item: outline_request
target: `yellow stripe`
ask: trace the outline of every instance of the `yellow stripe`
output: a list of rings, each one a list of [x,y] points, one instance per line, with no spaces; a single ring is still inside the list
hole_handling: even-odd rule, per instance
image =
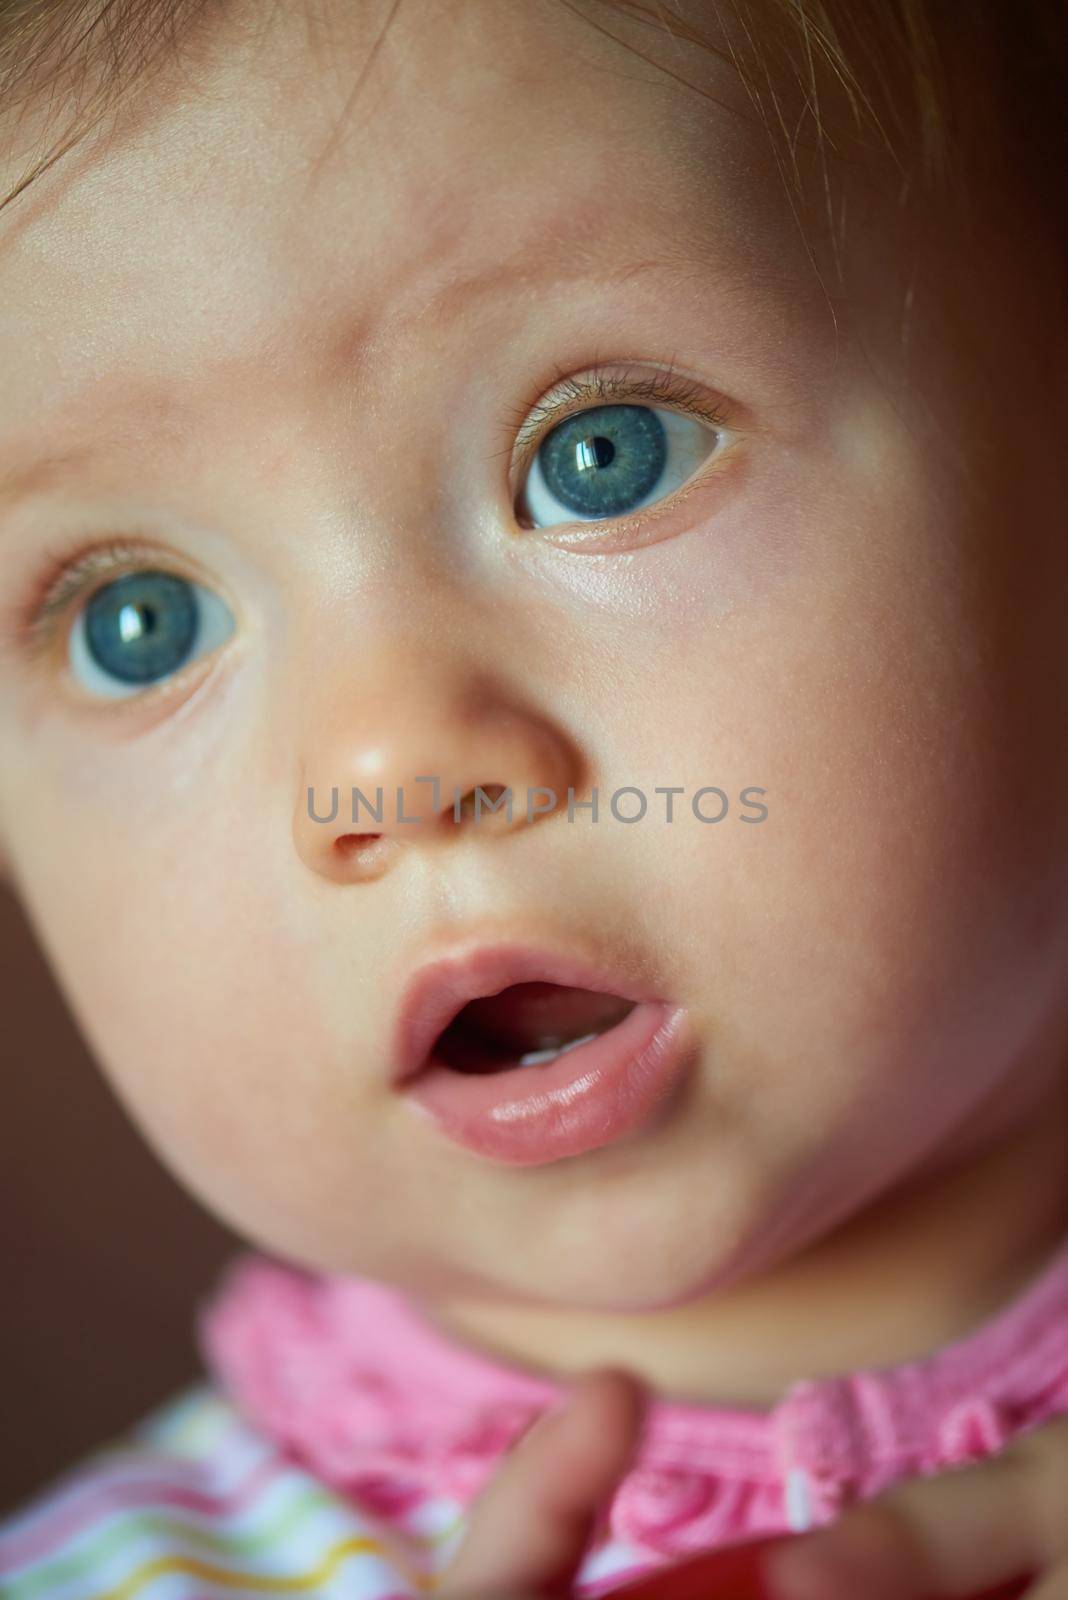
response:
[[[304,1575],[286,1577],[237,1572],[188,1557],[176,1556],[158,1558],[139,1567],[120,1585],[96,1596],[94,1600],[128,1600],[140,1588],[163,1574],[182,1573],[225,1588],[245,1589],[272,1594],[288,1594],[307,1593],[326,1583],[340,1564],[350,1556],[359,1552],[384,1555],[384,1547],[378,1540],[367,1537],[352,1537],[341,1542],[331,1549],[319,1567]],[[420,1590],[432,1586],[424,1576],[417,1575],[411,1580]]]

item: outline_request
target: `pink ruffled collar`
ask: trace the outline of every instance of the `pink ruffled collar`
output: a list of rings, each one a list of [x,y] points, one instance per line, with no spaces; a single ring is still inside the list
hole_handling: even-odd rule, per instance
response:
[[[793,1384],[772,1409],[761,1412],[654,1400],[635,1465],[619,1486],[607,1514],[609,1532],[631,1546],[673,1558],[738,1539],[823,1525],[852,1499],[867,1499],[900,1478],[934,1472],[993,1454],[1016,1433],[1068,1410],[1068,1240],[1024,1293],[977,1332],[917,1362]],[[214,1294],[197,1311],[197,1337],[208,1372],[243,1414],[325,1481],[385,1513],[400,1512],[430,1491],[470,1504],[526,1426],[567,1388],[458,1343],[428,1323],[401,1292],[369,1279],[314,1274],[255,1252],[232,1260]]]

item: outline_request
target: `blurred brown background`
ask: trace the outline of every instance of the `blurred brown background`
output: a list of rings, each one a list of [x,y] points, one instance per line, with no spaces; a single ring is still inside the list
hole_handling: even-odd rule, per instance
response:
[[[106,1442],[201,1372],[192,1339],[192,1311],[226,1258],[243,1246],[179,1188],[142,1143],[87,1053],[16,900],[0,885],[0,1242],[2,1313],[0,1317],[0,1518],[94,1446]]]

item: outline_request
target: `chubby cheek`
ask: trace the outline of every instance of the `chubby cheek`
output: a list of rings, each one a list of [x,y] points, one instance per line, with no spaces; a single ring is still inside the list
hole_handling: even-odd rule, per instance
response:
[[[702,1089],[710,1114],[726,1103],[737,1127],[791,1176],[782,1193],[793,1201],[804,1172],[812,1194],[812,1214],[855,1206],[933,1151],[1009,1073],[1023,1072],[1062,1001],[1068,918],[1063,789],[1026,787],[1054,723],[1033,715],[1033,667],[1001,625],[996,542],[977,540],[967,561],[958,549],[975,531],[947,524],[937,498],[915,490],[874,503],[815,502],[804,539],[820,526],[821,559],[778,584],[764,606],[736,613],[710,640],[695,629],[680,629],[657,694],[678,704],[702,669],[708,693],[689,697],[689,748],[729,794],[749,783],[765,786],[769,818],[759,825],[664,831],[659,844],[663,927],[688,930],[680,948],[709,1043]],[[694,1117],[695,1144],[710,1124]]]
[[[162,1162],[204,1203],[251,1240],[314,1260],[336,1225],[359,1255],[360,1218],[386,1217],[388,1151],[383,1151],[376,1084],[359,1052],[373,1047],[365,1032],[343,1043],[315,979],[330,963],[312,918],[296,908],[269,814],[259,820],[223,802],[224,774],[217,772],[210,805],[185,811],[162,842],[147,828],[126,829],[94,812],[91,832],[78,831],[77,817],[42,794],[32,835],[17,841],[24,901],[57,977],[101,1070]],[[370,999],[353,984],[346,997],[356,1018]],[[352,948],[353,972],[367,953]],[[181,853],[191,865],[184,873],[174,869]]]

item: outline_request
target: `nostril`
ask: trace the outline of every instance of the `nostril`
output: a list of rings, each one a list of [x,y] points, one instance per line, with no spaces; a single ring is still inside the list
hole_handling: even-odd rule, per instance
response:
[[[454,821],[501,822],[510,822],[513,802],[509,786],[496,783],[475,785],[451,809],[451,815]]]
[[[376,833],[347,833],[339,836],[334,842],[333,848],[336,856],[348,871],[354,871],[363,877],[375,876],[385,868],[390,849],[390,840],[383,835]]]

